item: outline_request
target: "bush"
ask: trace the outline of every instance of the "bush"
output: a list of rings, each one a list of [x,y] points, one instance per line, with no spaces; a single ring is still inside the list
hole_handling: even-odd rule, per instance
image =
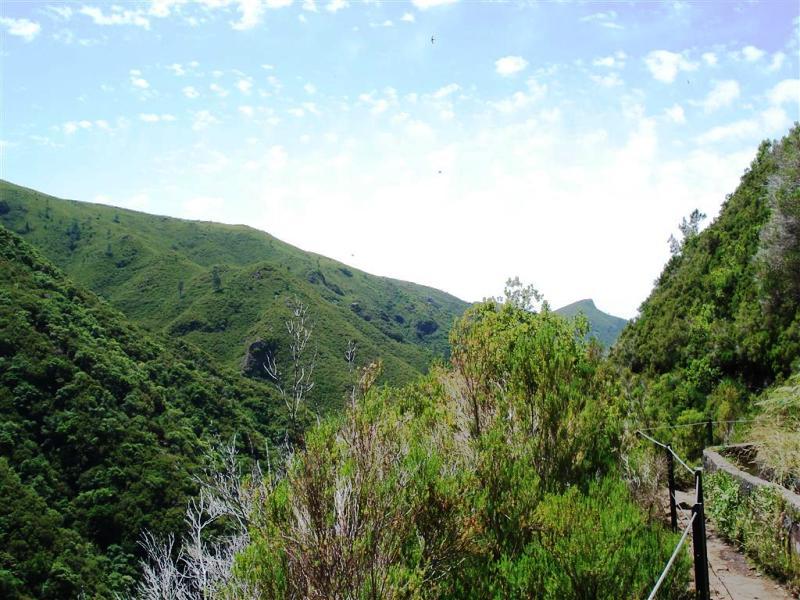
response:
[[[538,313],[489,301],[469,311],[454,332],[453,371],[439,366],[426,378],[404,389],[372,390],[338,420],[321,422],[306,436],[306,447],[290,458],[285,479],[269,491],[251,527],[252,543],[239,558],[237,571],[248,584],[268,597],[437,598],[638,598],[649,593],[679,539],[638,508],[614,464],[618,442],[615,386],[605,368],[605,359],[574,325],[546,310]],[[688,579],[688,560],[682,555],[661,597],[679,597]]]
[[[738,481],[725,472],[718,471],[705,478],[705,495],[708,514],[725,537],[740,544],[745,552],[767,571],[789,582],[796,590],[800,590],[800,559],[790,548],[791,541],[784,522],[790,508],[780,494],[774,488],[763,486],[744,494]],[[800,516],[795,514],[793,518],[797,520]]]

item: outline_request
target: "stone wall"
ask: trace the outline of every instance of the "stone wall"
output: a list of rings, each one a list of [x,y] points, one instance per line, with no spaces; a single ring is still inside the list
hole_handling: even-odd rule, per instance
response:
[[[786,501],[788,508],[783,519],[783,525],[789,534],[791,548],[796,555],[800,556],[800,496],[781,486],[750,474],[742,470],[718,452],[721,448],[703,450],[703,464],[705,472],[712,473],[719,470],[723,471],[738,481],[741,494],[747,495],[759,487],[771,487],[780,493]],[[746,450],[747,444],[726,447]]]

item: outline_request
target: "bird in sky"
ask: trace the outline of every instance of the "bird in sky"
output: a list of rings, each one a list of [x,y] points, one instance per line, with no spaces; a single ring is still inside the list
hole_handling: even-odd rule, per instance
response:
[[[433,36],[432,35],[430,40],[432,45],[435,41],[435,37]]]

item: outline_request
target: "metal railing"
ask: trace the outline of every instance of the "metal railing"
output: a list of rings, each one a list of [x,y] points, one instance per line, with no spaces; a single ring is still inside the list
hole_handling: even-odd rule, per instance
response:
[[[678,523],[675,478],[674,470],[676,461],[695,477],[695,500],[691,510],[691,519],[666,566],[647,600],[653,600],[667,576],[675,561],[678,554],[690,531],[692,535],[693,558],[696,596],[699,600],[710,600],[710,585],[708,569],[708,564],[702,473],[702,468],[692,468],[676,453],[669,444],[665,444],[646,434],[641,430],[636,430],[637,434],[654,444],[664,449],[667,461],[671,527],[674,533],[678,531]],[[697,424],[706,424],[712,422],[703,422]]]

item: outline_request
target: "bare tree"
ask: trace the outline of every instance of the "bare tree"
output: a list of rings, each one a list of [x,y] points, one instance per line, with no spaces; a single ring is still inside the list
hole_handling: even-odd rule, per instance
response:
[[[179,548],[175,551],[175,536],[171,534],[160,543],[151,532],[145,530],[140,543],[146,555],[142,562],[143,575],[136,591],[136,598],[142,600],[201,600],[224,597],[256,598],[255,592],[236,579],[233,572],[235,556],[249,544],[248,526],[255,507],[264,500],[275,482],[271,476],[265,480],[258,465],[254,465],[249,478],[245,478],[239,466],[234,440],[228,444],[220,446],[215,454],[206,453],[206,467],[195,479],[201,486],[199,497],[189,500],[185,518],[186,531]],[[213,527],[219,520],[225,520],[223,527]],[[212,529],[227,532],[211,534]]]
[[[355,361],[357,350],[357,343],[353,340],[349,340],[347,348],[344,354],[346,360],[348,364],[348,370],[352,384],[350,394],[350,400],[351,408],[354,408],[356,403],[357,387],[357,383],[354,376],[355,368]]]
[[[314,386],[313,373],[316,362],[316,351],[309,357],[307,351],[308,343],[312,335],[314,326],[309,319],[307,306],[295,298],[290,304],[291,317],[285,321],[285,325],[290,338],[291,372],[289,382],[285,381],[285,377],[279,367],[275,352],[269,353],[263,366],[269,377],[273,380],[287,407],[292,425],[296,423],[299,410]]]
[[[681,233],[681,240],[677,240],[672,234],[668,240],[670,247],[670,251],[673,256],[680,254],[687,242],[698,234],[701,222],[706,219],[706,215],[695,208],[689,216],[688,220],[684,217],[678,227]]]

